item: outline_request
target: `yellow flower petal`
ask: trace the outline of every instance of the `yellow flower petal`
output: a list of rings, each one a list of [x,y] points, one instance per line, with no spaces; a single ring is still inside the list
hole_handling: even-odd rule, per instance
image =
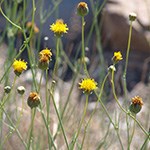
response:
[[[90,92],[96,89],[97,87],[97,82],[93,81],[95,80],[90,78],[86,78],[82,80],[79,84],[79,88],[83,90],[85,92]]]
[[[114,52],[114,54],[113,58],[112,58],[114,62],[117,62],[122,60],[122,58],[123,60],[122,55],[120,51],[116,52]]]
[[[27,69],[27,62],[24,62],[26,61],[19,59],[21,60],[17,60],[15,59],[13,63],[13,68],[15,73],[18,73],[18,75],[22,73],[23,71]]]
[[[60,36],[64,33],[67,33],[68,29],[69,30],[66,23],[65,25],[62,19],[57,19],[56,22],[51,25],[50,26],[50,30],[54,32],[56,35]]]

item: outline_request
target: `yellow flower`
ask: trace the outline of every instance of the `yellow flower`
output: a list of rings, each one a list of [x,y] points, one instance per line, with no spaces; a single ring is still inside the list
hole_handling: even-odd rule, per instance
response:
[[[116,52],[114,52],[114,55],[112,59],[114,62],[115,63],[116,63],[122,60],[122,58],[123,60],[122,55],[120,51]]]
[[[83,16],[83,17],[88,14],[89,11],[87,3],[83,2],[80,2],[77,7],[77,12],[79,16]]]
[[[79,84],[79,88],[83,90],[84,92],[88,92],[89,93],[97,88],[97,82],[94,81],[96,80],[89,78],[84,78],[86,79],[82,79],[82,80]]]
[[[132,102],[129,108],[129,109],[132,113],[137,114],[139,112],[140,112],[141,109],[143,104],[142,98],[140,96],[136,96],[131,99],[132,101]]]
[[[67,33],[68,29],[69,30],[66,23],[65,25],[62,19],[57,19],[56,22],[51,25],[50,26],[50,30],[54,32],[55,35],[60,36],[64,33]]]
[[[46,48],[47,49],[42,50],[39,54],[40,57],[45,56],[49,58],[47,59],[50,59],[52,55],[51,50],[50,50]]]
[[[25,70],[27,69],[27,62],[25,62],[25,61],[20,59],[18,60],[15,59],[13,63],[13,66],[15,74],[18,76]]]

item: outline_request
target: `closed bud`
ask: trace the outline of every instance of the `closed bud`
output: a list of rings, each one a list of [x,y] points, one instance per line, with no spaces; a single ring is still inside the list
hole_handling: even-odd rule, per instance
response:
[[[129,16],[129,20],[131,21],[135,21],[135,20],[137,17],[135,13],[130,13]]]
[[[17,88],[17,92],[21,95],[23,95],[25,92],[25,88],[22,86],[20,86]]]
[[[77,7],[77,11],[78,15],[83,17],[87,15],[89,11],[89,9],[87,5],[88,4],[84,2],[80,2]]]
[[[11,87],[9,86],[5,86],[4,89],[5,93],[8,93],[6,94],[10,93],[11,89]]]
[[[116,69],[114,65],[110,65],[108,68],[108,71],[113,72],[111,71],[116,71]]]

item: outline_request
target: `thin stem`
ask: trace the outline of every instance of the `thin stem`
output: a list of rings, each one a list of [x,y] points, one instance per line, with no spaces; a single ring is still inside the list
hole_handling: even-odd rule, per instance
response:
[[[126,58],[124,71],[123,76],[123,86],[125,97],[125,105],[127,108],[127,86],[126,77],[128,64],[129,58],[130,47],[131,43],[132,31],[132,22],[131,20],[130,25],[129,31],[128,42],[127,49]],[[130,143],[129,128],[128,116],[126,113],[126,119],[127,131],[127,135],[128,143]]]
[[[57,37],[56,42],[56,59],[53,72],[52,78],[54,79],[55,75],[56,77],[58,72],[58,67],[59,53],[59,47],[60,37]]]
[[[94,91],[98,99],[98,100],[100,103],[107,116],[114,127],[115,129],[116,127],[113,121],[112,120],[112,119],[109,114],[106,107],[105,106],[102,101],[98,94]]]
[[[84,131],[84,133],[81,146],[81,150],[83,149],[83,147],[86,135],[87,131],[88,124],[87,126],[86,124]]]
[[[75,81],[77,77],[78,73],[76,73],[74,77],[71,85],[72,85],[69,92],[67,99],[65,103],[65,105],[63,109],[61,117],[63,118],[64,114],[69,102],[71,94],[72,94],[73,88],[75,85]]]
[[[128,145],[128,150],[130,150],[130,146],[135,132],[135,128],[136,124],[135,119],[134,121],[133,130],[129,141],[127,142],[129,142]],[[135,118],[136,120],[136,116],[135,114]]]
[[[69,150],[69,144],[68,143],[66,134],[64,129],[60,115],[58,111],[58,109],[55,102],[53,95],[53,94],[50,90],[50,95],[51,95],[54,106],[55,110],[57,114],[58,119],[60,124],[60,128],[61,127],[64,138],[67,148]]]
[[[146,146],[147,142],[148,141],[150,136],[150,131],[149,134],[146,138],[140,149],[141,150],[146,150]]]
[[[9,116],[5,111],[3,107],[1,108],[2,110],[5,114],[11,125],[14,129],[18,135],[18,136],[23,144],[26,149],[27,147],[27,145],[23,139],[23,138],[20,133],[18,129],[17,127],[16,129],[16,127]]]
[[[119,101],[116,94],[114,83],[114,71],[112,71],[112,77],[111,81],[113,93],[115,99],[119,107],[122,111],[133,119],[138,125],[144,133],[148,136],[149,134],[148,133],[136,118],[129,112],[124,109],[119,102]]]
[[[46,118],[44,112],[43,113],[41,102],[40,104],[41,114],[45,125],[47,130],[48,135],[48,139],[49,149],[51,149],[52,148],[51,143],[52,141],[52,144],[55,150],[57,149],[54,143],[54,141],[51,133],[49,128],[48,121],[47,123]]]
[[[28,145],[27,149],[30,150],[30,147],[33,136],[33,133],[34,121],[36,110],[36,108],[32,108],[34,109],[31,109],[31,120],[30,133],[28,141]]]
[[[89,77],[89,76],[86,63],[85,58],[85,51],[84,38],[84,28],[85,24],[84,17],[82,17],[82,60],[84,67],[84,72],[87,77]]]
[[[61,115],[61,117],[62,121],[65,113],[65,111],[68,109],[66,109],[68,105],[70,99],[71,93],[72,95],[73,88],[75,85],[75,81],[78,75],[79,71],[77,71],[81,69],[76,69],[76,73],[75,71],[76,74],[75,74],[73,79],[72,82],[69,93],[67,97],[67,99],[63,108]],[[54,141],[56,139],[58,132],[60,128],[60,124],[59,123],[56,134],[54,136]]]
[[[121,146],[121,149],[124,150],[122,142],[120,136],[119,132],[119,128],[114,129],[116,130],[118,139]]]
[[[42,71],[40,78],[40,80],[38,90],[38,92],[39,94],[40,90],[42,82],[42,78],[44,74],[44,71]]]
[[[16,24],[7,17],[4,13],[0,5],[0,11],[1,13],[7,21],[20,30],[22,30],[22,28],[18,25]]]
[[[48,96],[48,69],[46,69],[46,86],[45,91],[46,97],[46,101],[47,115],[47,121],[49,125],[49,121],[50,119],[49,120],[50,116],[49,118],[50,110],[50,102]]]
[[[71,150],[73,150],[77,139],[81,130],[82,125],[85,119],[87,109],[88,103],[89,94],[86,94],[86,101],[83,112],[81,120],[77,131],[72,145],[71,148]]]
[[[130,130],[130,126],[129,117],[126,113],[126,120],[127,132],[127,140],[129,144],[130,142],[130,132],[129,134]]]
[[[131,20],[130,25],[129,33],[128,42],[127,49],[126,58],[124,71],[123,75],[124,85],[124,93],[126,97],[127,95],[127,91],[126,78],[127,69],[128,65],[129,55],[131,42],[132,30],[132,22]]]

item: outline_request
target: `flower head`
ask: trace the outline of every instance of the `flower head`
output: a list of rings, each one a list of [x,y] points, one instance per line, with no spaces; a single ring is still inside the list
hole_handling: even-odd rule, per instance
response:
[[[140,96],[136,96],[131,99],[132,101],[130,107],[129,106],[130,111],[136,114],[141,110],[143,103],[142,98]]]
[[[141,97],[140,96],[136,96],[132,98],[132,104],[136,105],[137,104],[141,106],[143,105],[143,102]]]
[[[86,79],[82,79],[82,80],[79,84],[79,88],[83,90],[85,92],[89,93],[97,88],[97,82],[94,81],[96,80],[89,78],[84,78]]]
[[[31,92],[29,95],[27,102],[28,106],[32,109],[33,107],[37,107],[40,103],[40,95],[39,97],[38,93],[34,92]]]
[[[112,59],[114,63],[116,63],[122,60],[122,58],[123,60],[122,55],[120,51],[116,52],[114,52],[114,55]]]
[[[67,33],[68,29],[69,30],[66,23],[65,25],[64,22],[62,19],[57,19],[56,22],[51,25],[50,26],[50,30],[54,32],[55,35],[60,37],[63,33]]]
[[[50,60],[50,59],[52,55],[52,54],[51,50],[50,50],[46,48],[47,49],[42,50],[39,54],[40,57],[45,56]]]
[[[83,17],[87,15],[89,11],[89,9],[87,3],[83,2],[80,2],[77,7],[77,11],[78,15]]]
[[[18,60],[15,59],[13,63],[13,65],[14,71],[17,76],[21,76],[20,75],[23,71],[27,69],[27,62],[25,62],[25,61],[20,59]]]
[[[50,61],[52,55],[51,50],[50,50],[46,48],[47,49],[42,50],[39,54],[39,65],[38,63],[39,68],[43,70],[47,69],[49,65],[49,61]]]

